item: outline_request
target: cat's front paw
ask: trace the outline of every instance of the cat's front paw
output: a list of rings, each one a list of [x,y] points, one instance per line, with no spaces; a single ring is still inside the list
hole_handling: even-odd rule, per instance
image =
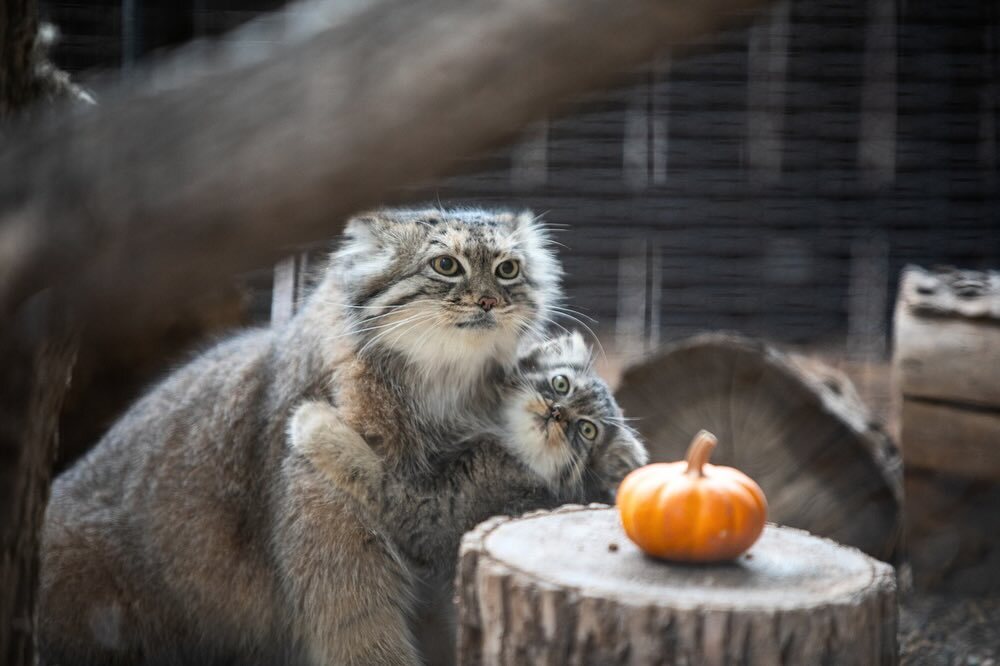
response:
[[[293,449],[306,450],[319,438],[327,439],[331,437],[336,437],[336,433],[348,428],[341,419],[338,410],[330,403],[323,401],[309,401],[303,403],[296,408],[290,420],[288,430],[290,443]]]

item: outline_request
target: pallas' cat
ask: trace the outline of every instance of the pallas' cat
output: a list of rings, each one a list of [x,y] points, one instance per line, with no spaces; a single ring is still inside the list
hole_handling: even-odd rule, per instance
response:
[[[249,331],[222,342],[170,375],[131,407],[87,456],[55,481],[43,531],[39,647],[47,663],[268,663],[417,664],[408,621],[414,602],[414,573],[431,564],[420,549],[405,553],[393,532],[286,443],[285,431],[291,411],[306,400],[335,401],[341,419],[364,438],[386,469],[415,485],[431,486],[469,453],[464,445],[475,432],[487,431],[501,410],[503,385],[517,363],[517,349],[527,338],[539,336],[559,295],[560,270],[543,230],[531,214],[475,210],[380,211],[351,221],[339,250],[300,312],[284,327]],[[560,499],[544,481],[510,483],[507,497],[476,497],[477,479],[465,477],[467,487],[450,490],[469,499],[460,530],[494,513],[556,503]],[[514,457],[496,457],[515,479],[526,470]]]

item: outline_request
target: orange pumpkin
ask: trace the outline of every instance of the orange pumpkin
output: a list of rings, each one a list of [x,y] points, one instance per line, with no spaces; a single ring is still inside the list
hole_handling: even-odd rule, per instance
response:
[[[733,559],[750,548],[762,533],[767,513],[767,504],[762,490],[752,479],[734,468],[706,464],[718,441],[710,432],[702,431],[696,435],[689,448],[685,462],[651,464],[632,471],[621,483],[616,497],[623,526],[628,536],[647,554],[664,559],[692,562],[713,562]]]

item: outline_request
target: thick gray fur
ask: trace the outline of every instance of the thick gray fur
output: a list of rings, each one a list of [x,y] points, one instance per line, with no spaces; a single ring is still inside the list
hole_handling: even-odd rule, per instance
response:
[[[42,536],[40,650],[48,664],[419,664],[410,625],[428,557],[442,550],[453,559],[460,533],[492,514],[551,504],[559,500],[503,447],[463,448],[472,434],[493,429],[503,384],[515,363],[518,345],[539,334],[559,296],[559,269],[543,230],[531,215],[476,210],[383,211],[351,221],[343,244],[300,313],[285,328],[248,331],[221,343],[170,375],[137,402],[84,459],[56,480]],[[448,538],[425,546],[408,543],[407,525],[388,525],[329,480],[307,458],[287,446],[285,431],[292,409],[306,401],[336,402],[339,416],[364,439],[391,473],[436,493],[452,493],[455,506]],[[460,256],[466,273],[447,278],[431,270],[430,260],[439,254]],[[522,267],[517,280],[500,280],[495,273],[497,261],[514,258]],[[475,302],[485,294],[498,300],[494,311],[484,313]]]

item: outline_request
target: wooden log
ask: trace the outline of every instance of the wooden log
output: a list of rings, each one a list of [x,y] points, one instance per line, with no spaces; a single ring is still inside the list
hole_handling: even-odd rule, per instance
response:
[[[931,272],[911,265],[903,273],[895,315],[894,350],[894,370],[899,389],[903,396],[955,402],[1000,409],[1000,373],[995,371],[1000,365],[1000,271],[983,272],[942,269]]]
[[[995,527],[1000,505],[1000,377],[995,370],[1000,364],[1000,272],[963,271],[950,268],[930,270],[909,266],[903,273],[895,313],[893,366],[906,496],[905,534],[913,581],[918,588],[980,594],[1000,592],[1000,538]]]
[[[958,405],[905,398],[901,401],[900,424],[900,439],[904,447],[904,461],[907,468],[922,468],[979,479],[988,479],[1000,482],[1000,411],[968,408]]]
[[[892,567],[856,551],[798,530],[770,525],[750,551],[732,563],[717,565],[678,565],[655,560],[644,555],[623,533],[616,508],[567,506],[552,512],[538,512],[516,519],[494,517],[463,538],[458,576],[458,662],[465,665],[523,664],[554,665],[591,664],[894,664],[898,662],[896,639],[897,612],[895,575]]]
[[[654,461],[681,460],[693,435],[704,427],[717,435],[720,443],[713,457],[714,463],[736,466],[760,483],[769,501],[771,521],[803,529],[858,548],[885,561],[897,555],[902,529],[902,484],[899,454],[893,442],[857,396],[846,376],[812,359],[791,356],[755,340],[730,335],[710,334],[686,339],[666,347],[650,359],[627,368],[616,395],[626,414],[634,418]]]
[[[906,507],[906,544],[914,585],[923,590],[933,589],[969,595],[1000,594],[1000,533],[997,529],[997,518],[1000,514],[1000,483],[912,467],[907,467],[905,475]]]

